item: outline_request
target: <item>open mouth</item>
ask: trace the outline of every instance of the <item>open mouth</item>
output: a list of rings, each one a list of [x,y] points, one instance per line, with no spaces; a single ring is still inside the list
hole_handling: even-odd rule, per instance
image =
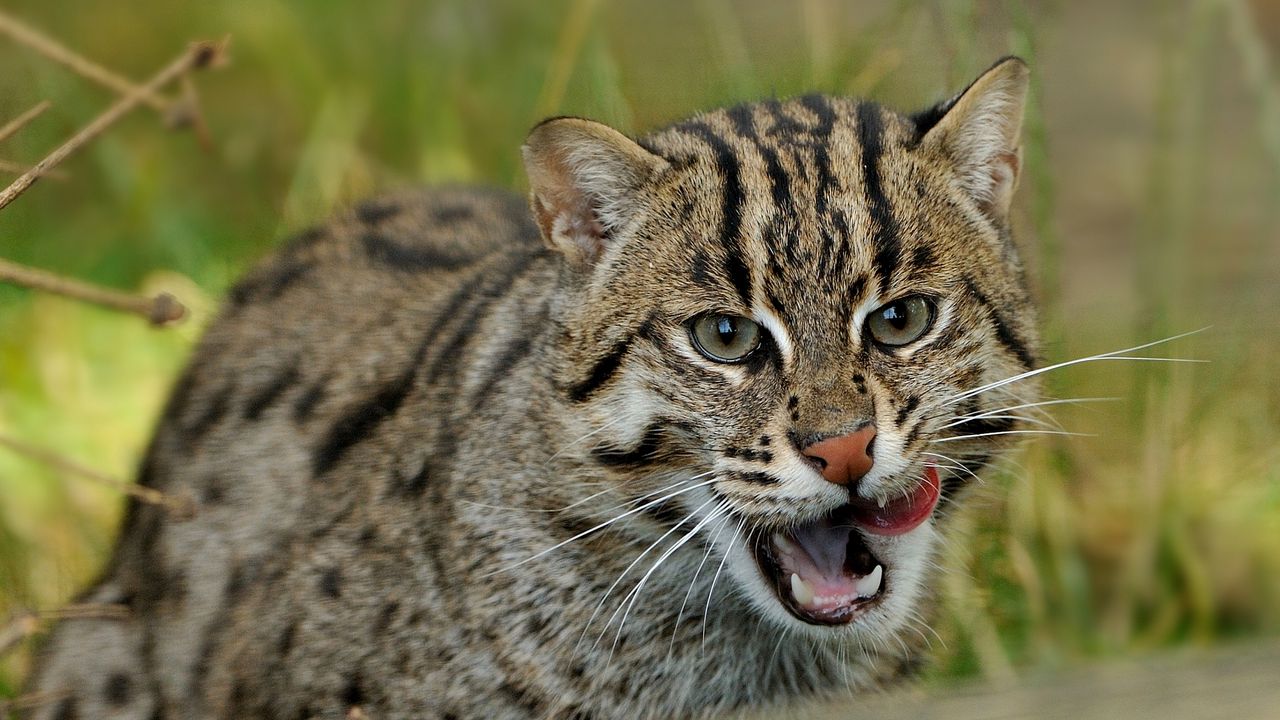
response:
[[[786,530],[763,534],[754,543],[753,554],[766,581],[773,588],[783,606],[798,619],[815,625],[839,625],[848,623],[887,594],[890,570],[869,549],[864,535],[898,535],[919,527],[932,513],[941,492],[937,471],[931,467],[925,471],[920,485],[910,494],[881,505],[873,502],[859,501],[846,504],[818,520]]]

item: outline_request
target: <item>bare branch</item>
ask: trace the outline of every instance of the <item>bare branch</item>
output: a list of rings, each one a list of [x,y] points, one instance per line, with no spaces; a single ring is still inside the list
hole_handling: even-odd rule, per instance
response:
[[[168,293],[161,293],[153,297],[133,295],[67,278],[49,272],[28,267],[0,259],[0,281],[28,288],[52,293],[144,317],[153,325],[162,326],[174,323],[186,316],[186,309],[178,300]]]
[[[107,110],[65,143],[52,152],[0,193],[0,209],[4,208],[19,196],[51,168],[57,165],[85,144],[98,136],[121,117],[159,89],[191,70],[206,67],[219,61],[222,57],[226,42],[217,44],[209,43],[195,43],[177,59],[158,73],[144,85],[131,90]]]
[[[188,518],[193,516],[195,512],[194,504],[188,497],[173,497],[152,488],[120,480],[79,464],[49,450],[31,445],[5,435],[0,435],[0,446],[4,446],[17,453],[66,473],[79,476],[107,486],[136,498],[141,502],[162,506],[179,518]]]
[[[0,143],[18,132],[24,126],[47,110],[51,105],[50,101],[46,100],[41,102],[7,124],[0,128]]]
[[[0,160],[0,173],[21,174],[30,168],[27,165],[5,160]],[[44,175],[50,179],[62,181],[68,179],[68,173],[55,169],[49,171]]]
[[[34,50],[43,56],[68,68],[77,74],[123,95],[136,91],[138,87],[133,81],[109,70],[80,55],[57,41],[5,12],[0,11],[0,33]],[[163,115],[172,124],[182,119],[182,115],[175,112],[175,107],[182,101],[172,101],[152,91],[146,91],[140,101]]]

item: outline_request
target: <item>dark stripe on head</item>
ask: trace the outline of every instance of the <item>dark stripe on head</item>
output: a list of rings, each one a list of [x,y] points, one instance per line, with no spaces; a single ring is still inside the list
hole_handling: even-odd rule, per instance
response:
[[[919,406],[920,400],[919,396],[910,396],[900,409],[895,419],[895,425],[901,428],[910,414]]]
[[[801,104],[816,115],[819,124],[811,131],[812,139],[810,145],[814,153],[814,162],[817,174],[815,192],[815,210],[819,216],[825,216],[829,206],[829,194],[836,184],[831,168],[831,161],[829,152],[830,136],[834,128],[836,116],[828,98],[819,94],[812,94],[800,98]]]
[[[1008,352],[1016,358],[1024,369],[1032,369],[1035,365],[1035,358],[1025,342],[1016,335],[1004,319],[1002,315],[989,299],[977,286],[972,278],[965,278],[965,282],[969,291],[985,309],[994,327],[998,339]]]
[[[586,401],[598,390],[610,381],[619,369],[637,336],[647,334],[653,320],[651,315],[638,330],[620,340],[603,356],[596,361],[587,377],[569,388],[566,394],[572,402],[579,403]]]
[[[657,462],[660,458],[661,445],[666,434],[664,427],[660,422],[654,422],[646,430],[635,446],[629,449],[613,447],[603,447],[594,449],[591,454],[600,463],[611,467],[636,469],[645,467]]]
[[[874,262],[882,293],[888,289],[890,281],[901,260],[897,225],[884,192],[879,162],[884,150],[883,122],[879,107],[871,103],[863,102],[857,106],[858,131],[865,198],[874,228],[875,251]]]
[[[753,144],[760,154],[765,163],[767,173],[770,179],[772,199],[776,208],[788,207],[793,203],[789,177],[782,165],[774,148],[763,145],[756,129],[753,105],[742,104],[729,110],[728,114],[733,123],[736,133]]]
[[[689,514],[683,511],[672,498],[658,503],[647,502],[642,505],[644,513],[651,518],[661,526],[668,529],[676,527],[684,523],[690,518]]]
[[[750,271],[744,260],[741,233],[744,192],[742,187],[740,162],[730,145],[709,126],[701,122],[692,122],[680,128],[702,139],[714,152],[716,165],[724,184],[722,200],[722,226],[720,234],[726,250],[725,271],[738,293],[745,307],[752,307],[752,281]]]
[[[407,475],[399,466],[393,470],[390,488],[393,493],[401,497],[420,497],[424,492],[430,480],[430,464],[425,458],[420,468],[412,475]]]
[[[903,455],[914,449],[914,444],[919,437],[925,423],[926,418],[921,418],[906,434],[903,441]]]
[[[769,486],[779,484],[780,480],[776,477],[767,473],[755,471],[728,471],[721,476],[725,479],[732,481],[737,481],[759,486]]]
[[[669,462],[682,452],[680,447],[671,444],[672,439],[681,434],[688,434],[692,429],[689,424],[678,419],[666,417],[657,417],[650,422],[639,441],[631,449],[605,446],[594,449],[591,454],[600,464],[621,469],[640,469],[662,462]]]

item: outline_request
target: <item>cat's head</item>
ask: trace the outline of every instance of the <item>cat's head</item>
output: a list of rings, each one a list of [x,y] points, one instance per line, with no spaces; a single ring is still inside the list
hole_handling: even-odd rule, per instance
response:
[[[1028,81],[1025,63],[1011,57],[993,66],[962,93],[930,110],[906,117],[869,102],[822,96],[753,103],[706,113],[634,141],[601,124],[576,118],[553,119],[535,127],[524,149],[534,213],[545,239],[564,259],[553,319],[557,326],[554,376],[580,432],[582,453],[641,508],[678,508],[670,540],[697,539],[689,547],[713,545],[740,593],[767,617],[824,638],[850,632],[881,639],[905,627],[919,603],[943,504],[1004,447],[1034,389],[1022,382],[982,389],[1031,369],[1036,343],[1034,315],[1008,228],[1008,213],[1020,166],[1019,133]]]

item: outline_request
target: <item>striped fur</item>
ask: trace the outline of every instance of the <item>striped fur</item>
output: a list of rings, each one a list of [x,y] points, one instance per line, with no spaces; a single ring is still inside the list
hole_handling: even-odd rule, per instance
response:
[[[912,623],[929,606],[929,557],[942,528],[935,519],[898,538],[867,538],[868,547],[889,566],[885,601],[849,627],[808,626],[782,611],[748,556],[748,538],[818,516],[849,500],[847,489],[824,482],[798,452],[805,442],[876,424],[875,467],[855,491],[879,499],[907,491],[938,446],[957,462],[941,471],[950,502],[971,474],[1004,449],[1011,423],[994,412],[1034,389],[957,395],[1030,368],[1036,357],[1034,314],[1007,224],[1008,201],[1018,172],[1017,131],[1027,74],[1020,60],[1005,60],[957,97],[925,113],[904,117],[871,102],[818,95],[750,103],[697,115],[634,141],[589,120],[556,119],[535,128],[525,148],[533,212],[507,194],[466,189],[436,190],[372,202],[294,240],[235,287],[172,396],[139,482],[197,502],[194,518],[170,517],[154,506],[130,505],[115,559],[82,601],[126,604],[129,620],[66,620],[46,643],[31,689],[68,694],[35,718],[352,717],[516,718],[697,717],[882,686],[919,661]],[[711,362],[692,346],[687,323],[706,311],[754,318],[765,332],[761,349],[738,365]],[[923,339],[895,350],[869,342],[867,314],[908,293],[931,297],[937,316]]]

